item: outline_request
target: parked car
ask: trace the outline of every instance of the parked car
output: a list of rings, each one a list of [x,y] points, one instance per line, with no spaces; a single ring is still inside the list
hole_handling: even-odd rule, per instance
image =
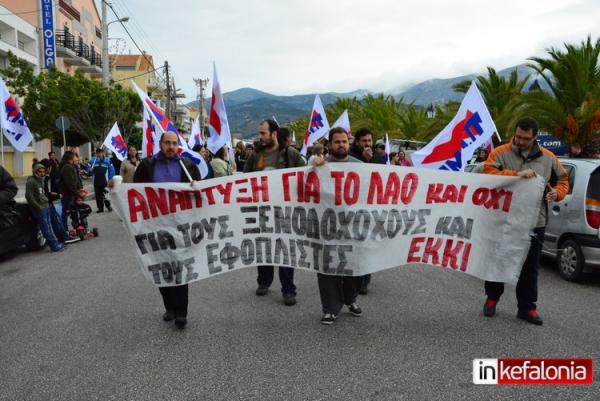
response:
[[[546,231],[543,254],[556,259],[560,276],[569,281],[580,281],[584,272],[600,267],[600,160],[592,159],[581,159],[561,158],[560,161],[568,172],[570,189],[568,194],[562,201],[548,204],[549,221]]]
[[[28,250],[35,251],[43,249],[46,244],[46,240],[43,236],[27,204],[18,203],[15,205],[14,224],[0,229],[0,254],[25,246]]]

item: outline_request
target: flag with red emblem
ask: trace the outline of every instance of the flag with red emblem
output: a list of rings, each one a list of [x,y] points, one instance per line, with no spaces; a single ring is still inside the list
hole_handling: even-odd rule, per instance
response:
[[[15,100],[10,94],[4,81],[0,77],[0,124],[6,137],[14,148],[20,152],[24,152],[33,139],[33,137],[30,131],[19,107]]]
[[[497,130],[483,99],[474,81],[473,81],[462,102],[457,114],[449,124],[429,143],[423,148],[415,152],[411,156],[414,166],[443,170],[463,171],[467,163],[471,158],[476,149],[487,143]]]
[[[300,153],[304,156],[306,155],[309,146],[310,146],[323,137],[327,136],[330,129],[324,109],[318,93],[315,98],[315,99],[310,117],[309,124],[305,134],[303,146]]]
[[[104,142],[103,141],[103,146],[112,151],[119,160],[122,161],[126,158],[127,154],[127,147],[126,143],[121,134],[118,126],[116,122],[115,123],[109,132]]]
[[[208,129],[207,147],[211,153],[216,154],[224,145],[228,145],[228,150],[232,151],[232,144],[230,131],[223,97],[218,77],[215,63],[213,63],[213,80],[211,104]]]

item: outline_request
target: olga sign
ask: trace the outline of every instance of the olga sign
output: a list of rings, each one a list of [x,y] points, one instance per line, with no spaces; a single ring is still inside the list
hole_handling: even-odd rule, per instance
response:
[[[43,34],[44,50],[43,59],[44,57],[44,68],[49,69],[52,64],[55,64],[56,60],[55,42],[53,18],[53,0],[41,0],[41,6]]]

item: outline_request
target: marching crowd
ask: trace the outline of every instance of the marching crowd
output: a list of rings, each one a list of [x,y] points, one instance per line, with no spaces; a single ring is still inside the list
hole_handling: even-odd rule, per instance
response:
[[[52,151],[47,158],[33,166],[33,175],[27,180],[26,199],[52,251],[63,251],[65,244],[78,240],[74,235],[98,236],[97,230],[88,228],[87,218],[92,210],[85,202],[86,193],[83,189],[82,177],[92,177],[97,213],[113,210],[106,195],[117,170],[125,183],[176,182],[201,181],[199,169],[191,160],[180,156],[178,151],[179,141],[176,132],[165,132],[160,139],[160,151],[152,157],[140,159],[134,146],[129,147],[126,159],[117,165],[107,157],[102,149],[98,149],[94,158],[83,164],[75,153],[67,151],[59,162]],[[276,121],[267,119],[259,124],[259,139],[252,144],[237,143],[232,161],[225,146],[213,155],[204,145],[193,148],[207,160],[209,172],[205,179],[231,175],[237,172],[251,172],[299,167],[309,164],[317,167],[327,163],[345,162],[386,164],[388,156],[382,143],[373,144],[373,132],[365,127],[357,130],[353,136],[342,128],[334,128],[329,131],[326,145],[315,145],[310,148],[305,159],[292,144],[290,130],[278,125]],[[562,200],[568,191],[568,181],[566,172],[556,157],[536,142],[538,131],[537,123],[532,118],[524,118],[518,121],[511,141],[497,148],[489,155],[484,149],[477,151],[474,162],[481,163],[480,173],[510,175],[526,178],[541,176],[547,184],[537,225],[532,234],[532,242],[517,285],[518,317],[532,324],[541,325],[543,321],[536,310],[537,294],[537,278],[542,242],[547,221],[546,202]],[[328,325],[333,324],[345,304],[352,315],[361,316],[363,312],[357,301],[357,294],[367,294],[371,276],[352,277],[318,274],[317,278],[323,313],[321,323]],[[181,329],[187,324],[188,284],[177,286],[159,288],[165,308],[164,321],[172,321]],[[296,305],[296,287],[294,283],[294,269],[279,266],[278,273],[284,304],[290,306]],[[485,282],[486,299],[483,309],[484,316],[493,317],[504,287],[502,283]],[[274,280],[274,266],[264,265],[258,267],[256,296],[265,296]],[[411,166],[403,150],[389,155],[391,165]]]

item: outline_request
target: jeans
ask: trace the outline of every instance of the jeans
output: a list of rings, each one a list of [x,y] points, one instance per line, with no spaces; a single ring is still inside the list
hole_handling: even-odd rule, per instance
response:
[[[52,230],[51,219],[50,215],[51,211],[50,206],[38,212],[38,211],[33,212],[33,215],[44,237],[48,243],[53,248],[59,244]]]
[[[106,208],[110,210],[111,206],[110,202],[106,197],[105,190],[107,186],[108,185],[94,185],[94,189],[97,208],[99,211],[103,211],[105,206],[106,206]]]
[[[538,294],[538,273],[543,241],[544,241],[545,227],[538,227],[534,229],[534,235],[531,240],[531,245],[525,261],[523,265],[519,279],[516,288],[516,294],[518,305],[518,309],[524,311],[536,309],[536,305]],[[497,301],[499,300],[504,291],[504,283],[498,282],[493,282],[485,281],[485,294],[491,299]]]
[[[60,242],[64,242],[69,235],[64,226],[63,227],[62,216],[58,212],[52,203],[49,208],[50,210],[49,214],[50,214],[51,227],[55,235]]]
[[[62,223],[65,230],[67,231],[69,230],[68,221],[68,211],[72,206],[74,201],[74,197],[70,195],[63,195],[61,199],[62,211]]]
[[[293,268],[279,267],[279,277],[282,287],[282,292],[284,295],[289,294],[296,295],[296,287],[293,282],[294,270]],[[270,287],[273,281],[274,277],[274,266],[258,266],[258,273],[257,282],[260,287]]]

